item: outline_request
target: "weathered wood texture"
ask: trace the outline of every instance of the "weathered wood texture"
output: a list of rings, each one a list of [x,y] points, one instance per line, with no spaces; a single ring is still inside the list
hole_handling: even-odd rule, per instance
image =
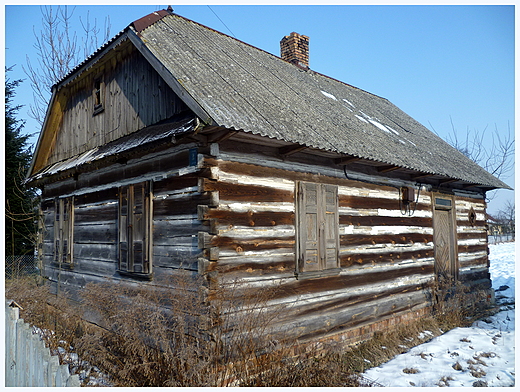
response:
[[[433,243],[432,214],[430,193],[421,193],[413,216],[407,216],[400,202],[399,188],[376,185],[340,178],[330,178],[310,173],[300,173],[288,170],[223,160],[207,159],[206,163],[217,168],[215,179],[203,179],[200,185],[203,192],[218,192],[218,207],[204,209],[202,218],[214,229],[202,245],[208,248],[218,248],[218,258],[209,263],[209,271],[217,271],[220,283],[236,284],[241,281],[243,291],[252,288],[271,289],[278,294],[269,302],[273,309],[282,305],[285,309],[278,321],[281,330],[308,339],[325,335],[338,328],[347,329],[384,319],[396,312],[421,309],[430,305],[426,291],[433,279]],[[310,181],[337,185],[339,197],[340,273],[315,279],[296,279],[295,244],[296,239],[295,214],[295,191],[297,181]]]
[[[153,227],[153,279],[148,284],[183,270],[207,273],[211,281],[228,286],[239,283],[238,295],[250,289],[272,290],[273,295],[267,305],[270,310],[285,309],[275,323],[281,333],[296,335],[303,339],[319,339],[338,332],[352,335],[351,330],[365,330],[370,325],[387,325],[394,315],[422,314],[432,306],[429,288],[434,282],[433,214],[431,193],[422,188],[408,213],[401,202],[402,195],[396,178],[388,185],[378,185],[345,178],[341,171],[316,169],[292,170],[291,163],[266,156],[261,165],[244,162],[249,159],[234,150],[234,161],[224,151],[219,158],[200,154],[198,167],[188,167],[188,153],[191,143],[131,160],[125,165],[117,164],[46,186],[43,195],[44,238],[43,251],[46,262],[46,273],[55,281],[70,288],[109,278],[132,281],[133,277],[117,273],[118,185],[151,180]],[[296,193],[298,181],[312,182],[336,186],[338,198],[339,265],[332,273],[317,276],[296,276]],[[481,199],[455,196],[460,276],[465,282],[489,282],[487,270],[486,231],[484,216],[485,204]],[[74,261],[71,267],[60,270],[53,261],[54,197],[74,194]]]
[[[95,67],[83,77],[60,90],[58,94],[67,100],[53,150],[50,155],[48,165],[105,144],[116,139],[167,118],[186,109],[185,104],[179,99],[150,65],[133,47],[123,45],[120,50],[104,63],[101,67]],[[96,81],[100,81],[100,97],[103,110],[94,115]]]
[[[43,232],[43,255],[46,275],[53,281],[73,291],[89,282],[99,282],[106,278],[129,281],[133,279],[132,275],[123,275],[118,272],[118,222],[119,184],[148,181],[155,177],[159,179],[153,183],[151,192],[153,196],[152,212],[153,216],[152,225],[152,281],[174,274],[180,269],[198,271],[198,256],[202,253],[198,246],[198,232],[208,230],[198,218],[198,204],[212,204],[209,193],[199,193],[199,169],[188,167],[188,150],[193,144],[188,144],[183,147],[173,147],[168,150],[142,157],[125,165],[116,164],[98,171],[81,175],[75,179],[69,179],[46,186],[42,194]],[[74,199],[74,228],[73,263],[60,265],[54,262],[54,230],[55,208],[54,197],[71,194]]]
[[[488,246],[487,228],[485,214],[486,204],[484,200],[474,199],[463,197],[456,197],[455,202],[457,229],[457,241],[459,265],[459,275],[461,280],[470,284],[477,284],[485,287],[489,287],[490,283],[488,251]],[[470,218],[474,212],[474,220]]]

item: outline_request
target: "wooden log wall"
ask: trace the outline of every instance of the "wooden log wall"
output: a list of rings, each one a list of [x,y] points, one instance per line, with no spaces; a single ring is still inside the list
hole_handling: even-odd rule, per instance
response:
[[[152,265],[153,274],[149,279],[152,283],[175,274],[182,270],[198,272],[198,261],[201,251],[198,246],[199,231],[207,229],[198,218],[198,205],[214,205],[210,194],[199,193],[199,176],[205,175],[199,166],[189,166],[189,150],[197,144],[187,143],[131,160],[126,164],[116,164],[88,173],[80,174],[78,178],[69,178],[45,186],[42,194],[43,234],[42,252],[45,266],[44,273],[55,285],[59,282],[61,290],[67,289],[75,299],[78,290],[89,282],[101,282],[109,278],[115,281],[136,282],[142,281],[142,277],[121,274],[117,271],[118,263],[118,216],[119,186],[151,180],[153,200]],[[65,263],[59,264],[54,261],[54,240],[55,198],[64,196],[74,198],[74,228],[73,261],[70,266]]]
[[[69,287],[81,287],[90,281],[101,281],[107,278],[136,282],[131,276],[123,276],[117,273],[118,185],[146,181],[152,181],[153,206],[153,281],[184,270],[209,274],[211,281],[229,287],[239,283],[238,293],[251,289],[269,290],[272,294],[267,307],[277,313],[276,326],[279,332],[311,341],[342,332],[352,335],[353,330],[366,331],[369,325],[383,325],[391,318],[425,314],[431,305],[429,288],[434,280],[433,214],[431,193],[422,188],[410,217],[403,209],[398,179],[386,186],[345,178],[339,170],[264,156],[260,159],[227,146],[227,151],[211,147],[200,150],[197,166],[189,167],[189,150],[197,143],[188,143],[95,171],[47,185],[43,193],[44,238],[43,249],[47,275],[54,281]],[[316,279],[295,275],[296,222],[296,191],[298,180],[338,186],[339,240],[339,269]],[[460,274],[463,280],[488,282],[484,208],[483,199],[455,196]],[[72,267],[60,269],[53,261],[54,196],[74,196],[74,261]]]
[[[170,117],[186,109],[186,105],[179,99],[150,65],[132,46],[123,44],[119,51],[115,51],[103,64],[95,66],[80,79],[61,89],[59,93],[68,97],[56,143],[47,163],[51,164],[97,147]],[[103,111],[94,115],[94,88],[95,80],[101,80],[101,97]]]
[[[489,270],[487,226],[485,215],[486,204],[484,199],[476,199],[459,196],[455,198],[456,219],[457,225],[457,240],[459,271],[459,279],[469,284],[481,286],[488,289],[490,282]],[[474,212],[474,221],[470,218]]]
[[[220,159],[208,159],[205,164],[213,166],[216,179],[202,179],[201,186],[203,192],[218,192],[219,203],[217,207],[205,209],[202,217],[214,231],[204,241],[205,249],[218,248],[218,255],[209,262],[208,270],[217,272],[220,283],[232,285],[241,282],[246,290],[250,288],[272,289],[275,294],[269,303],[273,308],[283,306],[284,310],[277,320],[281,331],[308,339],[382,320],[390,315],[417,310],[430,306],[425,288],[433,281],[434,261],[431,198],[428,192],[421,193],[413,216],[402,215],[399,188],[376,185],[346,179],[292,171],[288,162],[285,169],[224,160],[225,154]],[[295,191],[297,180],[337,185],[339,194],[340,272],[331,276],[312,279],[296,279],[295,274]]]

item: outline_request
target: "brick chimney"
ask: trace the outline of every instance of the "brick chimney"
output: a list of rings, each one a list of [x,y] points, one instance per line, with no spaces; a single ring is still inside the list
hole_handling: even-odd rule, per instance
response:
[[[281,58],[286,61],[290,62],[299,67],[303,69],[309,69],[309,37],[293,32],[289,35],[284,37],[280,42]]]

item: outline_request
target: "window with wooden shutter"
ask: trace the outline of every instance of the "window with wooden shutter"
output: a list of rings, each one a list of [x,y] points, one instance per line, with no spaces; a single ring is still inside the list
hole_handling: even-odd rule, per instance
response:
[[[339,268],[339,259],[338,255],[339,247],[338,192],[337,186],[322,184],[299,182],[297,192],[297,273],[330,270]]]
[[[54,261],[59,264],[63,263],[72,264],[73,260],[73,247],[74,205],[72,196],[67,198],[60,198],[56,199],[55,203],[54,242],[55,240],[54,253]]]
[[[120,272],[127,272],[139,274],[151,274],[151,210],[149,186],[149,182],[143,182],[120,187],[119,198],[119,268]]]

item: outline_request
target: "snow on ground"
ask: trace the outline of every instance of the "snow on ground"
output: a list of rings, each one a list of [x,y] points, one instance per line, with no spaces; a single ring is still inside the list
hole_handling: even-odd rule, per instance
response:
[[[434,387],[438,386],[461,387],[506,387],[515,385],[515,315],[514,311],[515,291],[515,243],[490,244],[490,271],[492,282],[496,295],[496,302],[502,310],[493,316],[475,322],[471,327],[454,329],[425,343],[413,348],[409,352],[399,355],[390,361],[378,367],[368,370],[362,375],[387,387]]]

